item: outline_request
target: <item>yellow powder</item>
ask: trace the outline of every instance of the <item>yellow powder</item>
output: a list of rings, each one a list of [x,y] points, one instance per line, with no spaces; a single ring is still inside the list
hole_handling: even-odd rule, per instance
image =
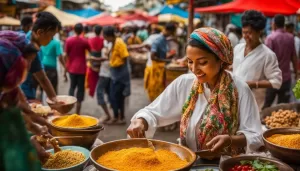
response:
[[[160,171],[173,170],[181,168],[187,165],[188,163],[187,161],[183,160],[176,154],[170,151],[161,149],[156,151],[150,148],[139,148],[133,147],[135,148],[124,149],[117,151],[110,151],[99,157],[100,158],[96,161],[100,164],[108,168],[117,170],[122,171],[131,171],[135,170],[142,171]]]
[[[62,150],[64,151],[60,151],[54,154],[51,154],[49,158],[45,164],[44,163],[43,168],[52,169],[58,169],[70,167],[78,164],[84,161],[85,159],[85,157],[83,153],[69,150]]]
[[[61,117],[53,122],[53,124],[60,127],[71,128],[81,128],[93,126],[97,124],[97,120],[89,117],[81,116],[77,114],[74,114],[70,115]]]
[[[276,134],[272,135],[273,136],[267,138],[267,140],[277,145],[284,147],[296,149],[300,149],[300,134],[291,134],[287,135],[279,134]]]

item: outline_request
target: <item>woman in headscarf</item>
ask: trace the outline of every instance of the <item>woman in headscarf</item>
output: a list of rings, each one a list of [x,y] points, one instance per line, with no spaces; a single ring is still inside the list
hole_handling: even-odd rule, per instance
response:
[[[226,71],[227,67],[232,64],[233,56],[233,50],[229,40],[222,32],[213,28],[201,28],[195,30],[190,36],[186,52],[189,68],[193,73],[181,76],[171,83],[161,95],[148,106],[136,113],[133,117],[127,132],[132,138],[141,137],[152,137],[156,128],[180,121],[180,137],[181,143],[194,151],[209,149],[211,153],[200,157],[207,158],[215,158],[219,156],[219,152],[226,151],[232,154],[236,154],[243,150],[247,152],[256,150],[262,145],[261,134],[262,132],[258,108],[254,98],[248,85]]]
[[[1,155],[0,160],[0,170],[12,171],[17,170],[31,171],[40,170],[41,167],[35,150],[30,142],[23,118],[26,120],[27,128],[36,134],[42,134],[43,130],[38,128],[32,121],[32,119],[41,121],[45,123],[41,118],[35,117],[36,115],[27,113],[22,116],[21,112],[17,106],[19,105],[21,101],[25,99],[21,91],[18,87],[26,78],[28,69],[31,63],[34,59],[38,51],[33,44],[29,44],[25,37],[25,34],[11,31],[1,31],[0,34],[0,141],[0,151]],[[37,149],[39,149],[39,157],[47,157],[47,153],[43,149],[36,141],[35,139],[31,139]],[[30,111],[30,109],[24,111]]]

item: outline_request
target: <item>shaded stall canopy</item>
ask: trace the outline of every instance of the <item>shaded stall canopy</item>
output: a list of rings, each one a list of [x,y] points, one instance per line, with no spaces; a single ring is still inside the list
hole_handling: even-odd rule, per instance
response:
[[[149,15],[156,15],[167,14],[176,15],[183,18],[188,18],[189,13],[186,11],[176,7],[166,5],[164,6],[163,6],[159,9],[155,9],[149,13],[151,14]],[[196,18],[200,18],[200,15],[199,14],[195,14],[194,17]]]
[[[102,12],[97,10],[96,10],[92,8],[87,8],[87,9],[71,10],[64,10],[65,12],[76,15],[77,16],[85,18],[89,18],[100,14]]]
[[[135,14],[123,14],[118,17],[126,21],[129,21],[138,20],[151,23],[156,23],[158,22],[158,18],[155,16],[149,16],[145,14],[137,13],[133,13]]]
[[[20,20],[10,17],[6,16],[2,16],[1,18],[0,16],[0,27],[1,25],[6,26],[19,26],[20,24]]]
[[[122,24],[126,22],[122,19],[114,17],[109,14],[101,14],[96,16],[95,16],[88,19],[82,21],[81,23],[88,25],[98,25],[105,26],[109,25]]]
[[[260,11],[266,15],[267,16],[273,16],[277,14],[287,15],[291,15],[296,14],[298,8],[294,6],[290,3],[288,3],[288,0],[250,0],[252,1],[246,0],[235,0],[235,1],[220,5],[216,6],[207,7],[201,8],[197,8],[196,7],[195,12],[202,13],[241,13],[247,10],[251,10],[251,9]],[[289,0],[292,1],[297,1],[295,0]]]
[[[43,10],[51,13],[61,22],[62,26],[72,26],[82,21],[83,19],[84,21],[84,18],[71,14],[65,12],[58,9],[53,6],[49,6]]]

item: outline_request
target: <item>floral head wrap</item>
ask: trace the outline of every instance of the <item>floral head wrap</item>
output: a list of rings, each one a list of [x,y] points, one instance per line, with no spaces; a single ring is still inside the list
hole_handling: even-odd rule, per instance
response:
[[[230,74],[227,71],[226,73],[224,65],[221,70],[218,82],[211,94],[210,98],[208,100],[208,104],[205,110],[204,114],[200,114],[202,115],[198,131],[197,132],[197,146],[198,150],[207,149],[206,144],[208,142],[214,137],[218,135],[227,134],[231,135],[235,134],[238,128],[238,93],[234,83]],[[226,66],[232,64],[233,58],[233,50],[229,40],[223,33],[216,29],[212,28],[201,28],[195,30],[190,36],[190,38],[198,41],[202,44],[208,48],[214,53],[223,61]],[[197,114],[197,111],[194,112],[195,105],[198,99],[198,95],[203,93],[203,86],[205,85],[199,83],[198,80],[195,80],[190,94],[186,102],[183,107],[180,128],[180,134],[181,142],[186,146],[186,131],[188,127],[189,121],[193,113]]]
[[[17,87],[17,85],[24,81],[27,72],[27,64],[26,60],[22,57],[22,52],[25,46],[29,43],[25,36],[25,34],[12,31],[0,31],[0,86],[2,90],[7,88],[11,89]]]

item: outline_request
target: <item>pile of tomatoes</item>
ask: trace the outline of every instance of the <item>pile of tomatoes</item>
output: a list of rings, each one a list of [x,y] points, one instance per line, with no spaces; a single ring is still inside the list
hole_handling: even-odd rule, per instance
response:
[[[231,171],[257,171],[250,165],[235,165],[234,167],[229,170]]]

